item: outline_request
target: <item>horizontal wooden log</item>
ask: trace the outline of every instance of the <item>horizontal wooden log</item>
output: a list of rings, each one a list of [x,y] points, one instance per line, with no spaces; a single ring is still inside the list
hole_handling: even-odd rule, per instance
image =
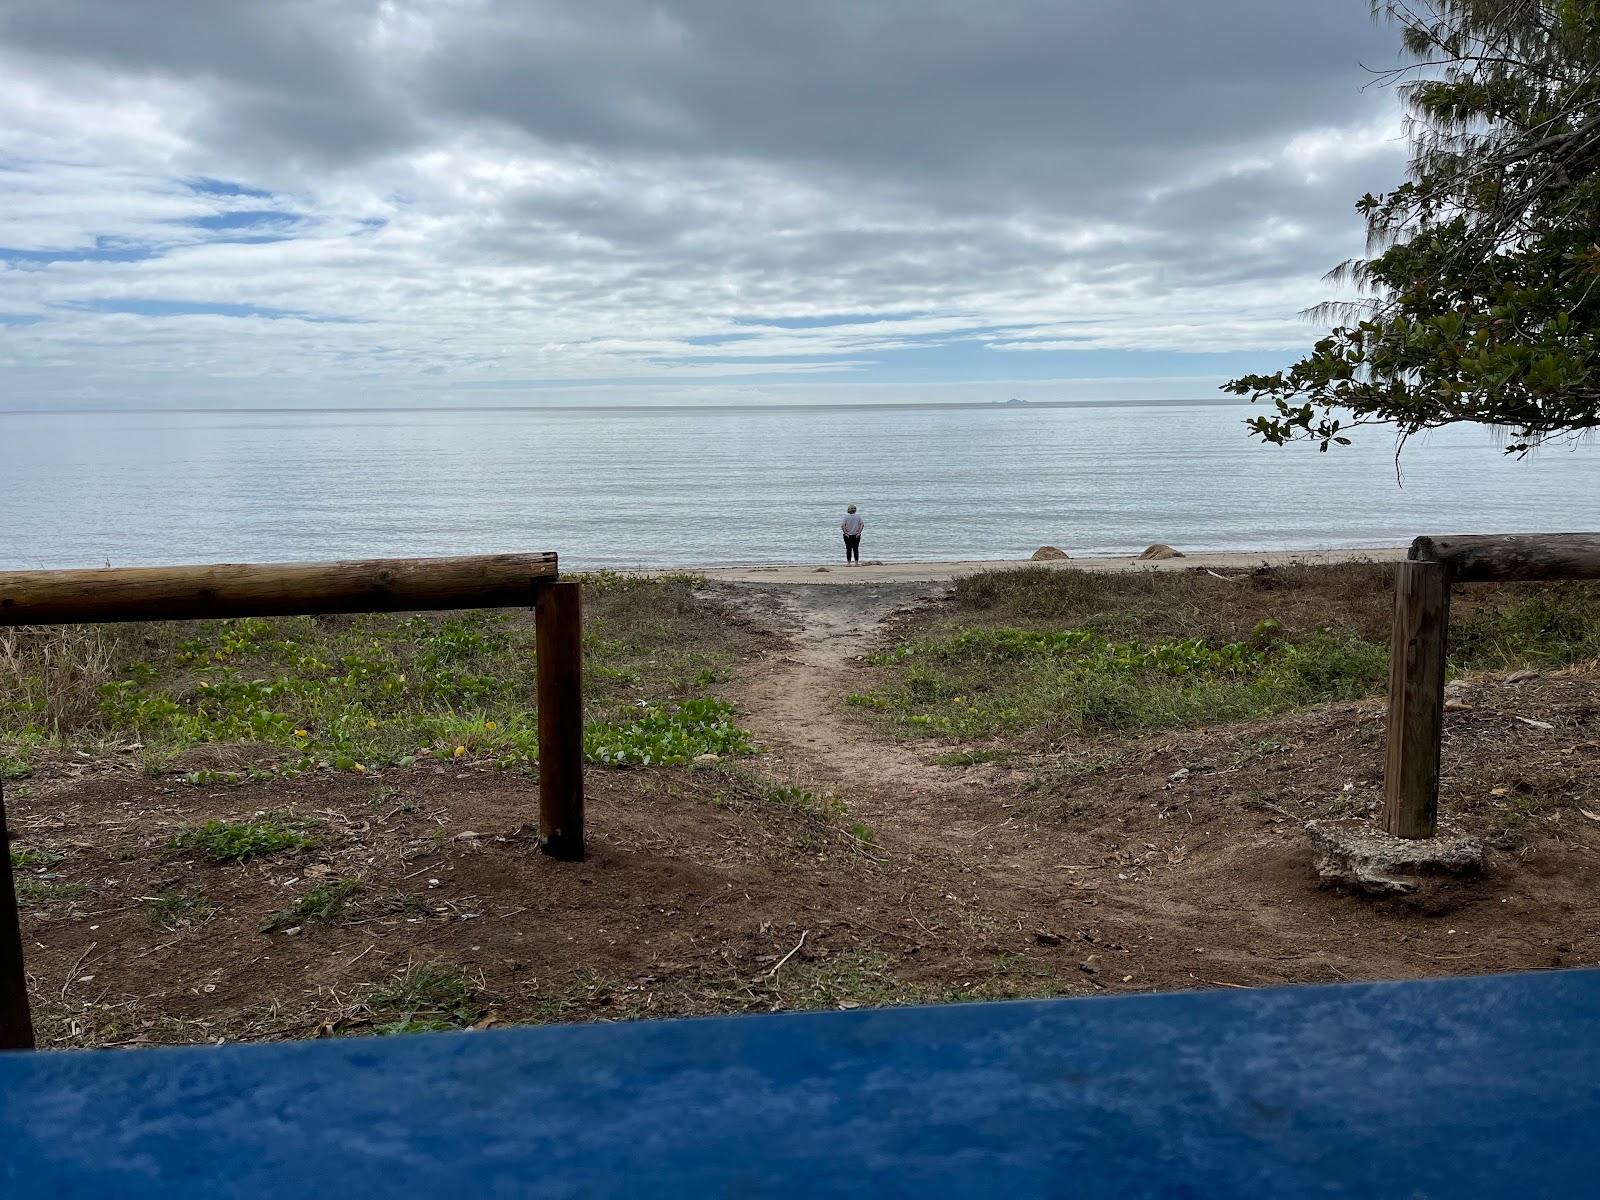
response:
[[[1558,534],[1475,535],[1419,537],[1412,544],[1408,557],[1413,560],[1439,562],[1447,568],[1451,581],[1460,583],[1529,580],[1600,579],[1600,533],[1564,533]]]
[[[538,585],[558,578],[557,554],[535,553],[412,559],[386,559],[294,564],[241,564],[0,572],[0,626],[393,611],[418,611],[473,607],[533,606]]]

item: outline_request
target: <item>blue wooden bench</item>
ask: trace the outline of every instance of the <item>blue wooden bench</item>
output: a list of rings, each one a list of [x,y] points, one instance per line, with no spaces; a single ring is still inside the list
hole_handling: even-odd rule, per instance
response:
[[[1576,1196],[1600,1193],[1600,970],[1435,981],[611,1024],[216,1048],[0,1054],[0,1197],[80,1197],[562,1197],[986,1196],[1365,1197]]]

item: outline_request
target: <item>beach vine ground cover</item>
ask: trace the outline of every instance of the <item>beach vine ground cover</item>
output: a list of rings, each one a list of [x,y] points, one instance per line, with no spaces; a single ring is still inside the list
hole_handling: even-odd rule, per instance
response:
[[[433,758],[489,757],[504,767],[527,766],[538,758],[534,625],[529,613],[503,610],[437,614],[231,620],[0,631],[0,771],[13,778],[27,775],[40,755],[136,748],[149,774],[166,773],[186,749],[222,745],[236,749],[234,769],[189,770],[184,776],[196,786],[316,768],[361,772]],[[585,577],[586,748],[592,760],[613,765],[678,764],[704,754],[742,754],[754,750],[728,704],[711,694],[739,649],[695,576],[631,577],[605,573]]]

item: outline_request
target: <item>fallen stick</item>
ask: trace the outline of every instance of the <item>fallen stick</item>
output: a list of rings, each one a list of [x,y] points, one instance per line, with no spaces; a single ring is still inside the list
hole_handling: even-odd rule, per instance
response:
[[[778,962],[767,974],[768,978],[775,977],[778,972],[799,950],[803,945],[810,930],[805,930],[794,948],[782,957]]]

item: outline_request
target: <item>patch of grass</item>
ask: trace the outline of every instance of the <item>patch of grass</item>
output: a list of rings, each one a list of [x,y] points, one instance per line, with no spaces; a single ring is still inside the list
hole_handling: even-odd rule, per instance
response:
[[[489,754],[507,766],[525,763],[537,754],[535,627],[531,614],[496,612],[310,617],[0,631],[0,773],[27,774],[35,751],[138,741],[141,768],[152,777],[168,773],[175,755],[194,746],[223,743],[240,747],[239,771],[258,763],[283,774],[314,768],[360,772],[384,765],[411,765],[421,756]],[[672,574],[650,578],[603,573],[585,577],[585,660],[590,718],[605,730],[629,723],[641,700],[668,710],[726,679],[738,632],[698,575]],[[234,776],[201,769],[184,776],[195,786],[235,782]]]
[[[863,821],[848,821],[848,809],[842,801],[832,794],[791,783],[765,778],[732,764],[722,763],[705,768],[706,773],[717,778],[717,804],[732,808],[744,803],[779,809],[800,818],[806,833],[802,840],[808,849],[819,850],[830,841],[842,842],[849,848],[873,858],[876,844],[875,833]]]
[[[203,894],[190,894],[174,891],[170,891],[144,898],[145,911],[151,924],[169,930],[174,931],[203,924],[216,914],[217,906]]]
[[[709,585],[702,574],[681,571],[647,575],[606,570],[574,574],[563,573],[563,579],[580,581],[583,585],[586,600],[622,595],[658,593],[664,586],[694,592],[702,591]]]
[[[65,856],[59,852],[45,849],[33,848],[19,848],[14,846],[9,849],[10,864],[14,869],[31,867],[46,868],[58,865],[63,861]]]
[[[187,772],[181,781],[190,786],[213,786],[223,784],[232,784],[240,782],[246,777],[240,772],[221,771],[209,769]]]
[[[27,877],[21,877],[14,880],[16,896],[19,907],[26,908],[42,907],[56,900],[73,898],[83,895],[86,889],[82,885],[58,883]]]
[[[737,755],[754,753],[748,732],[733,723],[733,706],[719,700],[706,698],[686,701],[676,706],[645,705],[632,720],[624,722],[594,722],[585,727],[585,756],[592,761],[614,766],[685,765],[702,754]]]
[[[277,931],[313,922],[332,923],[344,915],[351,900],[364,889],[363,881],[356,879],[332,880],[314,887],[292,905],[276,914],[262,925],[263,932]]]
[[[780,971],[771,985],[784,1007],[798,1009],[838,1008],[841,1004],[876,1007],[914,1003],[926,998],[926,994],[896,977],[889,955],[876,951],[839,953],[817,961],[794,960]]]
[[[1513,670],[1526,667],[1551,668],[1600,658],[1600,587],[1591,584],[1569,583],[1517,591],[1504,600],[1474,604],[1470,611],[1452,621],[1448,644],[1449,665],[1460,670]]]
[[[1197,638],[1131,642],[1111,641],[1088,629],[1031,630],[1013,627],[978,627],[941,637],[906,641],[876,660],[890,672],[889,682],[870,693],[871,705],[892,726],[911,733],[974,739],[1036,734],[1057,736],[1107,731],[1168,728],[1247,719],[1298,706],[1365,695],[1380,685],[1387,670],[1388,648],[1344,632],[1317,630],[1297,641],[1234,642],[1215,645]]]
[[[581,1018],[586,1014],[611,1005],[619,990],[619,984],[593,971],[582,971],[572,983],[559,990],[543,990],[534,998],[532,1014],[528,1023],[537,1024],[559,1023]],[[622,1013],[630,1018],[646,1014],[625,1009]]]
[[[32,762],[19,754],[0,756],[0,783],[18,781],[29,778],[34,774],[35,768]]]
[[[381,1034],[423,1032],[463,1028],[477,1019],[483,1011],[477,982],[462,968],[434,964],[413,967],[391,983],[375,987],[367,994],[366,1005],[376,1017],[387,1018],[374,1026],[374,1032]]]
[[[902,980],[895,973],[890,956],[878,951],[844,952],[815,962],[797,962],[785,967],[773,984],[783,1006],[798,1009],[889,1006],[1051,996],[1077,990],[1071,983],[1060,980],[1049,966],[1015,954],[998,954],[987,973],[957,986],[934,986]]]
[[[1215,642],[1245,640],[1260,621],[1268,619],[1304,628],[1337,623],[1371,636],[1386,628],[1392,609],[1392,565],[1350,563],[1324,567],[1287,566],[1223,575],[1194,571],[1099,572],[1028,567],[980,573],[957,580],[951,591],[952,607],[960,622],[1013,623],[1032,621],[1088,629],[1108,638],[1199,638]]]
[[[170,843],[170,849],[194,851],[215,862],[222,863],[241,862],[255,857],[308,847],[314,843],[304,833],[309,824],[303,819],[281,814],[267,814],[250,821],[234,823],[214,819],[202,825],[183,830]]]

